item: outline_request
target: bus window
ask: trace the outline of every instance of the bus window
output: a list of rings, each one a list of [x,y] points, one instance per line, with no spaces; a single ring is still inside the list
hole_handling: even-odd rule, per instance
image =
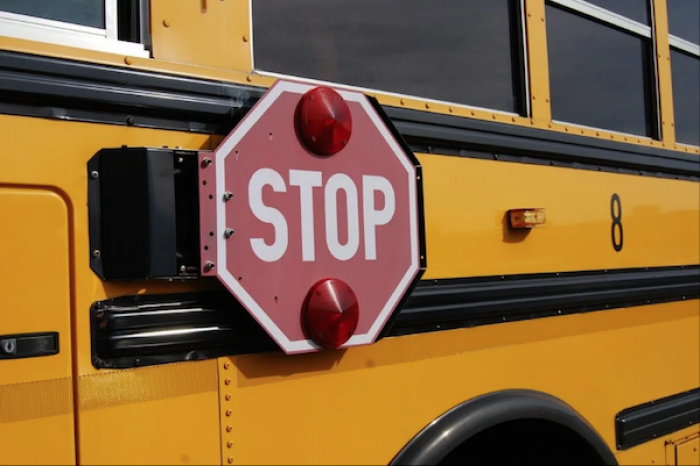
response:
[[[687,144],[700,145],[700,24],[697,20],[700,16],[700,1],[668,0],[668,10],[671,52],[672,86],[674,101],[674,116],[677,142]]]
[[[548,2],[546,7],[547,27],[547,42],[550,72],[552,116],[555,120],[656,138],[658,134],[652,51],[651,28],[608,11],[583,2]],[[576,11],[567,7],[580,7]]]
[[[525,92],[520,3],[513,0],[456,0],[442,1],[438,9],[428,0],[391,0],[379,2],[368,0],[345,0],[330,2],[314,0],[257,0],[252,2],[254,62],[257,70],[311,78],[515,113],[525,114]]]

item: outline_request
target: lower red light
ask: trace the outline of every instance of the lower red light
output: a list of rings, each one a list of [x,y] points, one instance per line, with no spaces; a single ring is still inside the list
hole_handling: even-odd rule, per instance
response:
[[[352,129],[352,120],[349,106],[338,92],[328,87],[316,87],[302,96],[296,108],[295,123],[298,137],[305,148],[314,154],[324,156],[334,155],[346,146],[350,138]]]
[[[358,323],[359,315],[359,308],[356,295],[346,283],[338,279],[324,279],[312,286],[306,298],[302,312],[302,322],[307,336],[322,347],[330,349],[338,348],[348,341],[355,331]]]

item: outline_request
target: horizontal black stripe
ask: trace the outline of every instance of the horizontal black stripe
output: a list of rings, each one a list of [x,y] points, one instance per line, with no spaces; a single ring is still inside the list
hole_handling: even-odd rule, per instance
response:
[[[416,287],[390,328],[386,329],[383,336],[394,336],[519,320],[698,298],[700,294],[700,268],[696,266],[682,267],[508,276],[423,281]],[[239,354],[278,350],[275,343],[235,300],[225,290],[188,294],[127,296],[96,303],[92,306],[93,343],[93,361],[96,367],[128,367]]]
[[[616,436],[618,449],[624,450],[634,446],[677,431],[689,426],[700,422],[700,388],[623,410],[616,417]]]
[[[218,81],[190,78],[110,66],[0,51],[0,113],[206,133],[227,134],[265,90],[259,87],[245,86]],[[560,165],[576,168],[613,171],[697,180],[700,175],[700,158],[696,155],[661,149],[473,119],[389,107],[385,107],[386,112],[414,151],[473,157],[486,157],[506,161]]]

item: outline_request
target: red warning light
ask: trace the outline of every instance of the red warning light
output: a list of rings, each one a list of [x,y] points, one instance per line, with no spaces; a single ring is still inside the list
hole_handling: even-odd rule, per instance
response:
[[[336,279],[323,279],[312,286],[306,298],[302,312],[302,322],[308,337],[320,346],[331,349],[335,349],[346,343],[355,332],[359,318],[359,307],[355,293],[344,281]]]
[[[325,156],[330,156],[338,152],[346,146],[349,141],[352,130],[352,120],[349,106],[338,92],[328,87],[315,87],[302,96],[296,108],[295,123],[298,137],[305,148],[316,155]]]

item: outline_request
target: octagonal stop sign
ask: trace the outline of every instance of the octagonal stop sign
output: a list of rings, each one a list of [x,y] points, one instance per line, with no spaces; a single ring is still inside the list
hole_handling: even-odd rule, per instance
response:
[[[200,212],[202,275],[215,275],[262,326],[286,353],[312,352],[329,346],[318,343],[326,336],[313,334],[313,324],[305,321],[321,314],[308,309],[321,301],[320,309],[337,308],[319,328],[332,330],[334,324],[346,319],[345,336],[333,348],[373,343],[425,269],[421,171],[418,162],[375,100],[361,93],[339,89],[320,88],[296,82],[279,81],[266,92],[214,152],[200,152]],[[307,134],[301,125],[304,99],[314,105],[329,104],[326,115],[316,122],[325,133]],[[323,154],[314,148],[326,134],[336,143],[336,148]],[[345,120],[339,122],[338,111],[345,109]],[[328,95],[337,97],[335,103],[328,101]],[[335,123],[340,132],[332,133]]]

